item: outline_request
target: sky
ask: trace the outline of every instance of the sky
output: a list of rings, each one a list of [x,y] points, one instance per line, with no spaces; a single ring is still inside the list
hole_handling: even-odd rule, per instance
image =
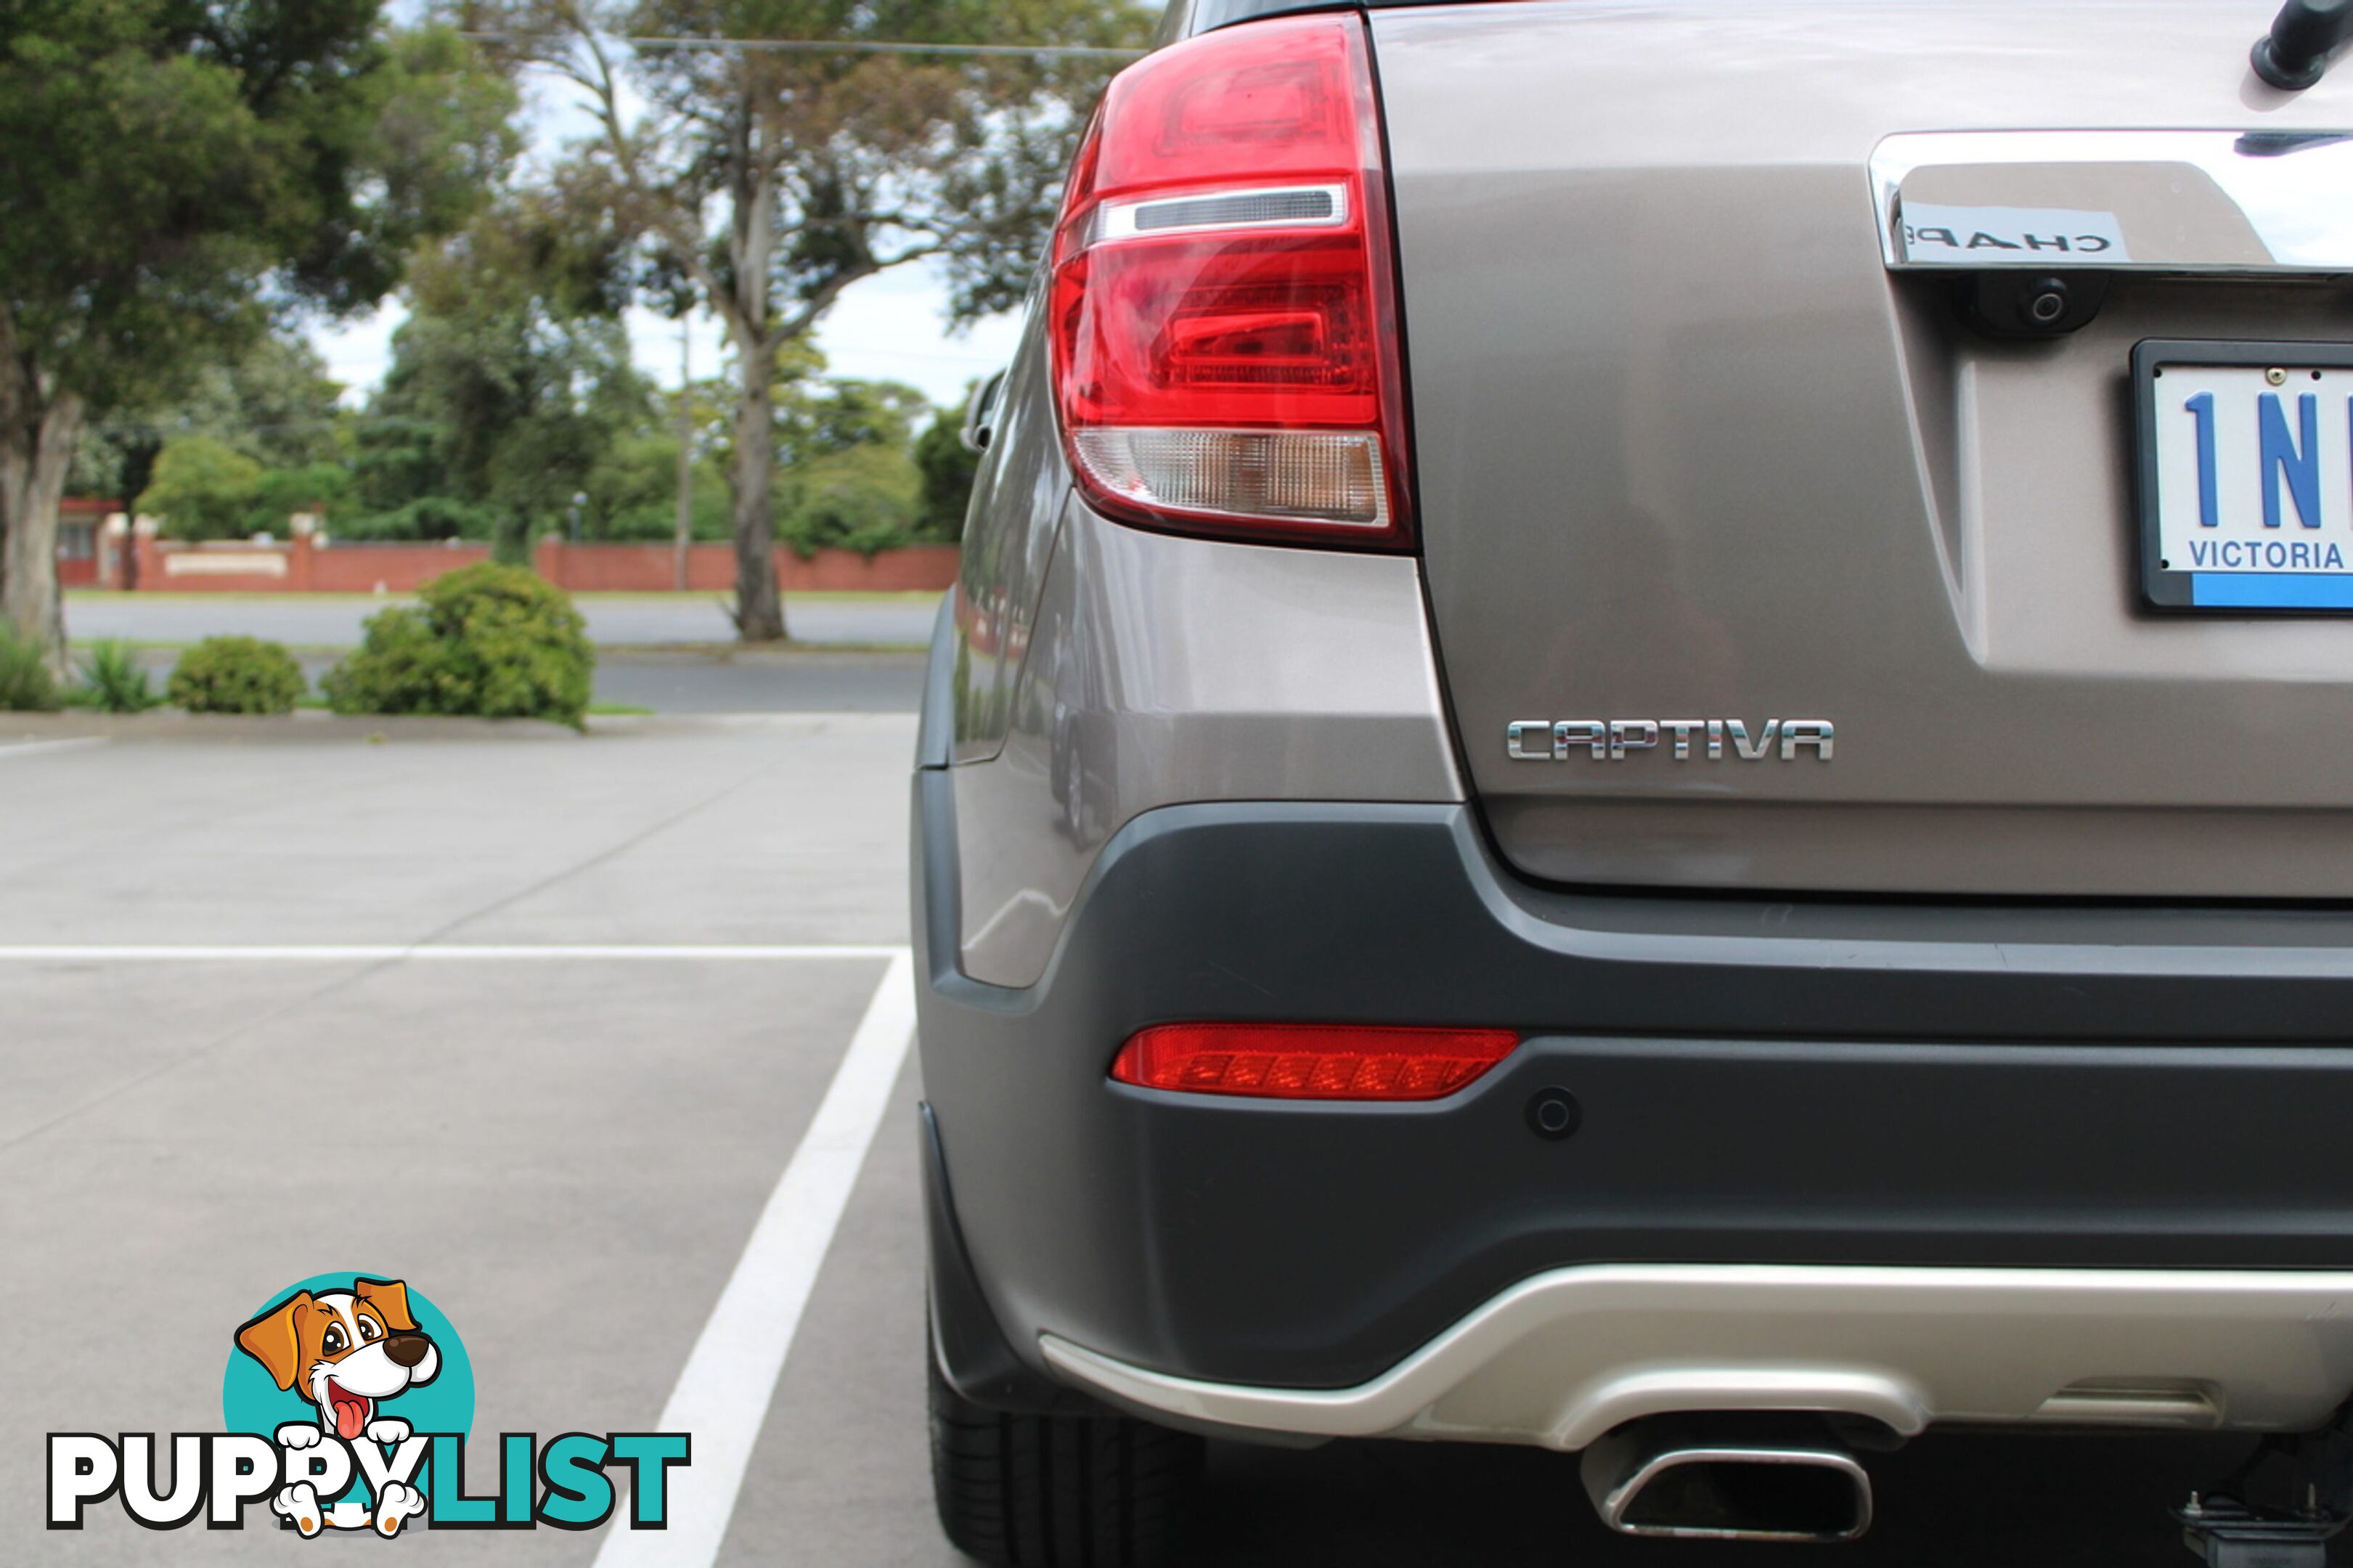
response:
[[[919,264],[869,279],[847,289],[819,325],[816,337],[834,375],[895,380],[916,386],[935,405],[950,407],[961,402],[967,384],[1002,366],[1010,359],[1018,328],[1014,316],[988,317],[953,335],[946,327],[947,290],[938,270]],[[389,365],[391,336],[407,312],[394,300],[366,317],[314,328],[310,334],[350,405],[363,405]],[[526,123],[531,140],[527,161],[543,166],[558,155],[566,141],[586,134],[592,123],[568,86],[543,77],[526,79]],[[627,321],[638,367],[664,388],[680,383],[679,324],[638,309]],[[715,374],[722,366],[722,335],[715,320],[700,313],[688,321],[692,374],[697,379]],[[415,0],[394,0],[392,14],[406,21],[417,11]]]
[[[1012,357],[1018,321],[1010,315],[987,318],[952,336],[945,326],[947,290],[935,271],[912,267],[864,280],[847,290],[820,324],[816,337],[833,374],[901,381],[919,388],[937,405],[960,403],[967,383],[1002,366]],[[377,384],[390,361],[390,337],[406,313],[395,300],[370,316],[311,331],[311,338],[327,362],[329,374],[344,384],[344,402],[358,406]],[[627,321],[638,366],[661,386],[673,389],[679,383],[679,324],[641,310],[633,310]],[[692,374],[700,380],[721,369],[722,334],[714,320],[700,313],[688,321]]]

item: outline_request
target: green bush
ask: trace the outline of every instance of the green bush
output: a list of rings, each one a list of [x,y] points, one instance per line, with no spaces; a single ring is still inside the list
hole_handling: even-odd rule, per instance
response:
[[[188,648],[178,660],[165,689],[168,700],[192,713],[242,714],[284,714],[291,712],[308,687],[299,663],[282,645],[248,637],[223,636],[207,638]]]
[[[0,710],[56,712],[63,706],[56,681],[37,647],[20,639],[5,623],[0,623]]]
[[[499,518],[496,510],[435,494],[413,499],[394,510],[357,516],[340,521],[335,528],[335,537],[351,542],[434,542],[459,539],[490,539]]]
[[[162,705],[164,700],[151,686],[148,671],[131,645],[118,638],[95,642],[79,667],[84,683],[67,694],[67,700],[75,706],[114,714],[136,714]]]
[[[338,713],[438,715],[550,719],[581,728],[591,693],[595,656],[583,620],[567,595],[523,568],[483,563],[448,574],[426,585],[419,606],[389,608],[369,620],[363,645],[327,674],[322,684],[330,706]]]
[[[923,479],[903,449],[868,443],[814,458],[780,475],[779,498],[786,510],[778,529],[779,539],[805,559],[825,545],[849,548],[867,556],[910,542],[921,503]]]

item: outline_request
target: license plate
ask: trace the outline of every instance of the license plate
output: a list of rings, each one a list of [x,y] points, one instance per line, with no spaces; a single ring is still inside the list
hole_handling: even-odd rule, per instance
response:
[[[2132,364],[2137,403],[2142,587],[2147,602],[2160,608],[2232,613],[2353,613],[2353,345],[2151,341],[2136,345]]]

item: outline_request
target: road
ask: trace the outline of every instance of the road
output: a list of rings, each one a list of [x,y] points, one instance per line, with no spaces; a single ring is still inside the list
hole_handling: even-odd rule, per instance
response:
[[[649,1562],[949,1568],[931,1518],[925,1457],[914,1063],[904,1049],[905,792],[912,717],[852,715],[620,721],[577,738],[550,729],[305,721],[268,728],[170,722],[62,744],[58,722],[0,719],[0,1404],[17,1429],[0,1449],[0,1563],[139,1564],[314,1560],[336,1553],[273,1531],[147,1532],[107,1502],[78,1534],[39,1529],[41,1433],[216,1430],[232,1330],[283,1285],[331,1268],[401,1276],[449,1313],[474,1362],[477,1434],[647,1431],[681,1398],[706,1411],[691,1474],[742,1468],[733,1498],[704,1491]],[[1567,1458],[1371,1442],[1300,1452],[1218,1446],[1192,1560],[1226,1568],[1618,1565],[1748,1568],[1834,1560],[1853,1568],[2189,1563],[2159,1513],[2227,1456],[2229,1444],[2044,1437],[2015,1446],[1943,1436],[1873,1459],[1883,1524],[1868,1542],[1831,1552],[1616,1541],[1595,1524]],[[388,1551],[426,1563],[589,1565],[611,1534],[434,1531]],[[870,1147],[838,1088],[863,1072],[881,1117]],[[831,1159],[847,1194],[837,1217],[798,1207]],[[799,1264],[816,1272],[796,1330],[780,1295]],[[814,1216],[796,1243],[763,1215]],[[703,1336],[733,1302],[744,1333]]]
[[[404,598],[353,595],[132,595],[82,593],[71,595],[66,609],[69,633],[77,643],[109,637],[177,645],[220,634],[249,635],[303,648],[341,648],[358,645],[366,617]],[[593,640],[608,647],[732,643],[735,632],[719,595],[576,595]],[[794,595],[786,597],[787,626],[795,641],[820,644],[924,646],[930,639],[939,595]]]

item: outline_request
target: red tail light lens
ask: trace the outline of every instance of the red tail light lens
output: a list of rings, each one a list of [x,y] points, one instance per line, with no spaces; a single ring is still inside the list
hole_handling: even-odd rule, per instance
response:
[[[1407,1101],[1441,1099],[1470,1084],[1517,1048],[1518,1037],[1511,1031],[1334,1026],[1280,1026],[1218,1023],[1155,1026],[1130,1038],[1113,1063],[1113,1080],[1146,1088],[1187,1092],[1296,1100]]]
[[[1250,24],[1190,39],[1149,57],[1115,78],[1075,164],[1057,235],[1050,310],[1059,405],[1075,472],[1095,505],[1135,522],[1241,536],[1389,545],[1408,539],[1405,428],[1388,224],[1369,56],[1362,19],[1341,13]]]

